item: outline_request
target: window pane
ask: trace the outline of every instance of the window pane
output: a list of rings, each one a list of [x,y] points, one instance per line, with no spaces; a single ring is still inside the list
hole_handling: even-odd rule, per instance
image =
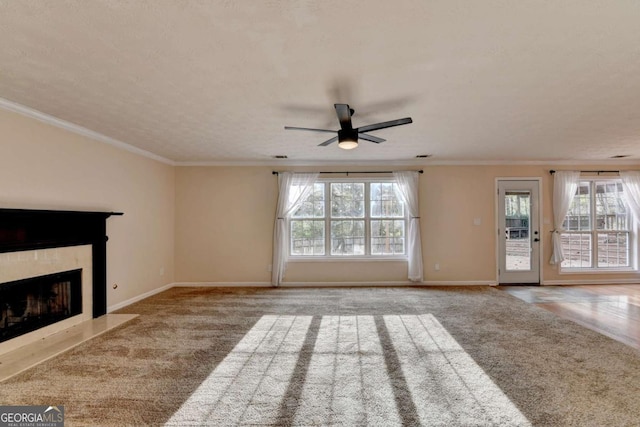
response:
[[[334,218],[364,218],[364,183],[331,183],[331,216]]]
[[[608,233],[598,233],[597,254],[598,252],[598,267],[629,267],[628,233],[624,232],[610,232]]]
[[[595,183],[596,193],[595,191],[596,211],[596,230],[628,230],[628,216],[626,206],[623,197],[623,188],[621,182],[605,181]]]
[[[504,216],[505,242],[505,266],[507,271],[527,271],[531,270],[532,260],[530,227],[531,221],[531,204],[532,196],[530,191],[526,190],[507,190],[504,195],[505,217]]]
[[[530,205],[531,195],[529,191],[508,191],[505,195],[505,216],[508,218],[529,218],[530,214]]]
[[[331,255],[365,255],[365,224],[363,220],[343,220],[341,221],[331,221]]]
[[[315,183],[313,190],[298,209],[292,216],[292,218],[324,218],[324,183]],[[299,191],[295,185],[292,189],[292,194]]]
[[[568,231],[586,231],[591,229],[590,218],[591,203],[590,192],[590,183],[581,181],[571,204],[567,215],[563,224],[563,228]]]
[[[404,217],[404,204],[397,198],[395,188],[396,184],[389,182],[387,183],[371,183],[370,195],[371,201],[371,217],[375,218],[386,217]]]
[[[291,255],[325,255],[325,236],[324,221],[320,220],[291,220]]]
[[[405,254],[405,220],[371,220],[371,253],[374,255],[382,255]]]
[[[561,265],[562,268],[589,268],[592,266],[591,259],[591,233],[563,233],[561,236],[562,246],[565,258]]]
[[[360,182],[343,179],[344,182],[337,181],[316,183],[312,192],[290,219],[290,254],[294,256],[354,256],[373,255],[378,256],[406,254],[406,222],[404,205],[396,195],[397,185],[393,182]],[[328,215],[331,219],[330,224],[326,223]],[[326,208],[331,210],[327,216]],[[293,192],[301,190],[294,188]]]

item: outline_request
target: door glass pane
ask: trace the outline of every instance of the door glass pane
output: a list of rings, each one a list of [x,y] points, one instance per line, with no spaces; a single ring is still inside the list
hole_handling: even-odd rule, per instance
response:
[[[506,269],[513,271],[531,270],[531,232],[530,225],[531,203],[531,195],[530,191],[509,190],[505,192],[505,222],[504,226],[506,237]]]

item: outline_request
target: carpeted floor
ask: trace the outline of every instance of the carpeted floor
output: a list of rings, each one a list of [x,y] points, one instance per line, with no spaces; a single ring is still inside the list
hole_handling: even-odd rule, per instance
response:
[[[245,289],[174,288],[119,311],[140,314],[139,318],[0,384],[0,404],[23,405],[65,405],[66,425],[349,425],[437,425],[636,426],[640,417],[637,397],[640,390],[640,352],[490,287],[458,288],[379,288]]]

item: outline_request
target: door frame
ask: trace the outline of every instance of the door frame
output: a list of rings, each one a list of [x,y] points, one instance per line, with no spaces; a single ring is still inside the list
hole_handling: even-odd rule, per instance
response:
[[[500,234],[499,211],[499,181],[531,181],[537,183],[538,191],[538,225],[540,240],[539,245],[539,264],[538,269],[539,273],[538,284],[542,286],[543,280],[543,276],[544,244],[546,240],[544,237],[543,227],[547,221],[543,216],[542,177],[496,177],[494,189],[494,205],[495,225],[494,229],[495,233],[495,270],[496,284],[500,286],[500,276],[499,272],[500,262],[500,239],[505,233]]]

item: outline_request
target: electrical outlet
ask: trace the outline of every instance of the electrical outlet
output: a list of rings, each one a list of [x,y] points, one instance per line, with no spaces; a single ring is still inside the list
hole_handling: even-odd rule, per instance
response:
[[[439,271],[440,269],[440,265],[439,263],[435,263],[434,265],[434,269],[435,271]]]

